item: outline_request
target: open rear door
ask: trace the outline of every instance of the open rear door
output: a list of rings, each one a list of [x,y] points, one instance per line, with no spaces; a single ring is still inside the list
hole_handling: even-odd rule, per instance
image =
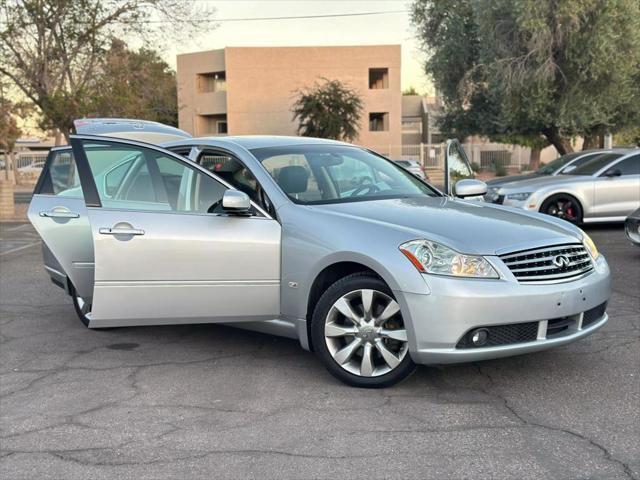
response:
[[[77,134],[82,135],[96,135],[133,140],[159,145],[167,142],[191,138],[190,134],[180,129],[155,122],[132,119],[90,118],[88,119],[79,119],[74,121],[74,126]]]
[[[70,147],[51,149],[40,178],[35,188],[33,197],[28,210],[28,217],[43,241],[43,257],[45,268],[53,281],[66,290],[73,285],[79,296],[88,300],[92,298],[94,283],[94,257],[91,231],[77,167]]]

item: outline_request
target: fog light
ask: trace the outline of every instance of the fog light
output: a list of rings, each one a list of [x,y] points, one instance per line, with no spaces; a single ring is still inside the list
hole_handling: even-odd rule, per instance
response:
[[[489,336],[489,331],[485,328],[480,328],[472,331],[471,336],[471,341],[474,346],[482,346],[486,344]]]

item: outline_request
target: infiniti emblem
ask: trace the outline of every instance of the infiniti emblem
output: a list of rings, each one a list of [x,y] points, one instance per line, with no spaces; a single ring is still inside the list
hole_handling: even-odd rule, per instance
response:
[[[558,267],[566,267],[570,264],[570,259],[565,255],[559,255],[555,257],[554,257],[552,261],[553,264]]]

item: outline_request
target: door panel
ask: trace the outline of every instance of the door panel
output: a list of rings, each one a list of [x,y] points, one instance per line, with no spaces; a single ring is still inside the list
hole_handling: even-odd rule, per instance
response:
[[[183,323],[255,321],[275,318],[279,315],[280,295],[280,224],[266,216],[230,216],[219,213],[221,198],[227,186],[220,182],[209,172],[165,150],[124,141],[74,139],[74,148],[88,165],[89,179],[82,178],[82,182],[94,182],[90,186],[99,198],[87,210],[95,252],[95,283],[90,326],[95,327]],[[115,172],[112,167],[125,161],[133,161],[125,173],[118,173],[114,180],[105,182],[105,172]]]
[[[87,210],[82,198],[63,197],[48,195],[34,195],[29,208],[28,217],[43,241],[46,249],[44,254],[45,266],[50,275],[57,277],[58,270],[69,278],[82,298],[91,298],[93,291],[93,245]]]
[[[626,176],[606,178],[602,177],[598,177],[595,181],[595,202],[593,210],[594,217],[617,217],[626,216],[634,210],[640,205],[640,176]]]
[[[277,222],[266,218],[122,211],[90,208],[89,213],[96,254],[96,273],[91,326],[101,326],[236,321],[246,321],[275,318],[279,315],[280,261],[280,227]]]
[[[593,210],[595,217],[625,217],[640,206],[640,155],[633,155],[611,165],[607,170],[617,170],[618,176],[606,176],[605,172],[595,179],[595,202]]]

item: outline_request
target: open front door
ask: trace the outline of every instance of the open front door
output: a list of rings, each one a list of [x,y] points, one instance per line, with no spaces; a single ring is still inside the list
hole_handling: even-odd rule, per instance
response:
[[[273,319],[279,315],[280,295],[280,225],[257,207],[253,216],[234,216],[223,214],[220,208],[222,196],[228,186],[204,169],[166,150],[129,141],[83,136],[71,137],[77,161],[89,167],[81,174],[95,254],[95,286],[89,327],[211,322],[234,322]]]
[[[460,180],[465,179],[470,179],[474,178],[474,173],[465,151],[460,143],[457,139],[447,140],[445,155],[445,179],[444,190],[447,195],[453,195],[454,191],[455,183]]]

